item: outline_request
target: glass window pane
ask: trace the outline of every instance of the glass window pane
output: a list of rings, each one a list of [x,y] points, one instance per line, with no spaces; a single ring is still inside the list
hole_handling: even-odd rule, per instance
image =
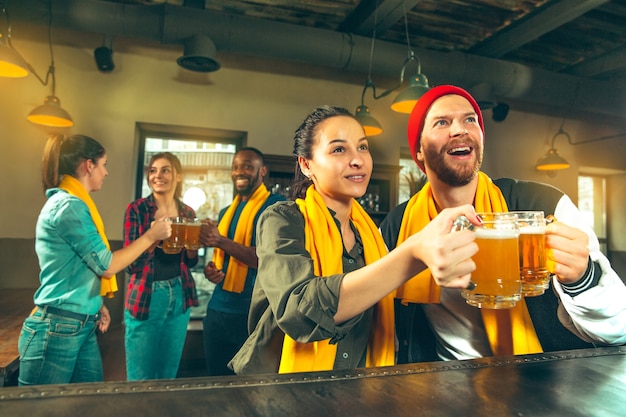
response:
[[[578,206],[588,224],[592,226],[600,242],[600,246],[603,253],[607,255],[607,237],[606,214],[606,179],[600,176],[584,175],[578,176]]]
[[[398,204],[408,200],[411,196],[421,189],[427,180],[425,174],[421,171],[412,158],[402,155],[399,161],[399,165],[402,167],[399,173],[399,177]]]

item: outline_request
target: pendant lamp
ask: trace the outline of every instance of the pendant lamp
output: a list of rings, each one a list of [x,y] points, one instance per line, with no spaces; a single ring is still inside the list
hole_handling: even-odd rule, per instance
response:
[[[32,110],[27,117],[27,120],[33,123],[45,126],[54,127],[70,127],[74,125],[73,119],[66,110],[61,107],[60,100],[54,95],[46,97],[43,104]]]
[[[29,72],[28,69],[28,65],[24,59],[5,39],[5,38],[0,32],[0,77],[17,78],[22,78],[27,76]]]
[[[23,77],[31,73],[46,87],[51,80],[51,94],[45,98],[43,105],[38,106],[29,113],[27,118],[30,122],[41,125],[51,127],[70,127],[74,125],[73,120],[67,111],[61,107],[59,98],[55,95],[56,89],[56,84],[54,60],[51,36],[52,19],[51,0],[48,0],[48,42],[50,53],[50,64],[44,80],[32,67],[12,46],[10,40],[11,27],[6,2],[2,7],[3,13],[5,14],[7,22],[7,34],[6,39],[0,32],[0,76],[16,78]]]

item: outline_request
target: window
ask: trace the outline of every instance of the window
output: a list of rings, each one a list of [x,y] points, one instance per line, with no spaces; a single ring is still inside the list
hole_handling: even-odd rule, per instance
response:
[[[399,173],[399,177],[398,204],[406,201],[413,195],[422,188],[427,181],[427,177],[416,164],[412,158],[408,149],[402,149],[399,162],[401,169]]]
[[[135,193],[137,198],[148,196],[151,192],[146,180],[147,174],[147,164],[153,155],[160,152],[170,152],[178,157],[181,162],[183,174],[182,201],[196,210],[196,216],[201,219],[208,218],[217,220],[220,209],[230,204],[234,193],[231,177],[231,166],[233,157],[237,150],[243,146],[247,136],[245,132],[142,123],[137,123],[137,135],[139,139],[139,155]],[[201,248],[198,252],[199,262],[191,271],[195,281],[200,303],[198,307],[192,307],[191,318],[204,318],[209,298],[212,294],[214,285],[204,278],[203,267],[212,257],[212,248]]]
[[[606,214],[606,180],[603,176],[587,175],[580,175],[578,178],[578,205],[579,209],[583,214],[588,224],[592,226],[600,242],[600,250],[607,256],[607,237]]]

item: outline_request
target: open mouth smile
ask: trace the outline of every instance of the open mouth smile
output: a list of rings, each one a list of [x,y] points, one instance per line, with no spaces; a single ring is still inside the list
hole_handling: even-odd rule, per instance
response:
[[[473,148],[469,146],[457,146],[447,151],[448,154],[454,156],[465,156],[471,154]]]

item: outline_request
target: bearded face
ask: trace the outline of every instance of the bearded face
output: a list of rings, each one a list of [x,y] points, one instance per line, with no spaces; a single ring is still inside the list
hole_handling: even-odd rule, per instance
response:
[[[423,145],[425,164],[442,182],[450,186],[460,186],[467,185],[477,174],[482,164],[483,154],[481,145],[475,141],[466,139],[461,144],[456,141],[448,143],[441,147],[437,147],[436,144]],[[469,155],[474,157],[462,161],[449,158],[462,155]]]
[[[425,118],[424,125],[420,139],[420,151],[416,154],[419,161],[423,162],[429,177],[437,176],[438,180],[450,186],[457,187],[467,185],[475,178],[482,164],[483,152],[483,133],[478,121],[478,115],[468,100],[458,95],[446,95],[434,101]]]

